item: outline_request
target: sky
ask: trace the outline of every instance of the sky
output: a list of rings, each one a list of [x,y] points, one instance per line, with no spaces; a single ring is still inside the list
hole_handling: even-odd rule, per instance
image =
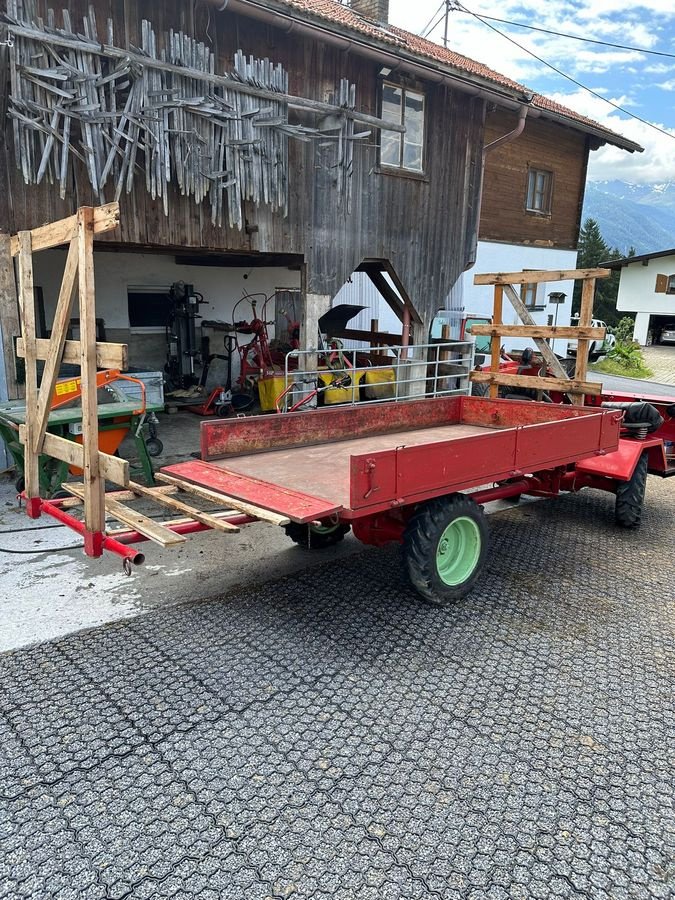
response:
[[[448,46],[587,116],[645,147],[645,153],[635,154],[607,146],[591,154],[588,177],[593,181],[617,179],[636,184],[675,183],[675,0],[518,0],[462,0],[461,6],[472,13],[499,18],[577,36],[629,46],[640,51],[605,47],[493,22],[488,23],[601,96],[595,97],[563,78],[466,12],[450,12]],[[441,16],[442,0],[390,0],[390,22],[418,34]],[[611,107],[602,97],[668,132],[667,136]],[[442,44],[444,25],[442,20],[428,37]],[[672,58],[644,53],[645,49],[670,54]]]

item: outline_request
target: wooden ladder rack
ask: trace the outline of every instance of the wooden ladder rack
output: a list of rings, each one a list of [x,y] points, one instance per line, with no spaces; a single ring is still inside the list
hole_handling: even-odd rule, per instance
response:
[[[478,274],[474,278],[474,285],[494,285],[493,320],[491,325],[473,325],[470,333],[475,336],[489,336],[491,340],[491,363],[489,372],[479,371],[471,372],[471,382],[488,384],[490,398],[497,398],[500,386],[541,390],[558,390],[568,395],[574,404],[583,405],[585,395],[599,395],[602,391],[602,384],[587,381],[589,346],[591,340],[605,338],[606,329],[592,326],[593,307],[596,279],[608,277],[611,273],[609,269],[590,269],[559,271],[537,270],[508,273]],[[538,326],[512,285],[547,283],[572,279],[583,281],[579,321],[577,326]],[[502,337],[532,338],[553,377],[500,373],[499,368]],[[577,339],[577,350],[574,378],[570,377],[546,340],[557,338]],[[503,300],[506,294],[523,325],[507,325],[503,323]]]

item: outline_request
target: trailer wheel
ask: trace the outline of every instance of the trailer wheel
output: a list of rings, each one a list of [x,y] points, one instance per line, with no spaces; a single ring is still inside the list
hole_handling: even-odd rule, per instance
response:
[[[642,453],[630,480],[626,482],[621,482],[617,485],[615,507],[615,521],[621,528],[634,528],[640,526],[648,473],[648,453]]]
[[[146,449],[149,456],[154,457],[158,457],[163,451],[163,443],[159,438],[155,437],[151,437],[146,440]]]
[[[324,549],[342,541],[350,530],[350,526],[340,523],[333,525],[304,525],[292,522],[285,526],[285,533],[293,542],[307,549]]]
[[[470,592],[481,570],[487,549],[488,533],[485,515],[481,507],[468,497],[460,493],[433,500],[423,505],[411,518],[404,533],[403,548],[405,568],[413,586],[425,600],[435,605],[444,606],[462,598]]]

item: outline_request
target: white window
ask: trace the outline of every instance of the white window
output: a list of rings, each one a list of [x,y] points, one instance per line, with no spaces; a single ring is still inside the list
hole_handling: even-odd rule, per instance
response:
[[[383,167],[393,168],[422,173],[424,161],[425,94],[385,82],[382,87],[382,118],[387,121],[399,123],[405,127],[405,133],[381,131],[380,162]]]
[[[553,177],[552,172],[530,168],[528,172],[528,182],[526,203],[526,207],[528,211],[546,214],[551,213],[552,187]]]

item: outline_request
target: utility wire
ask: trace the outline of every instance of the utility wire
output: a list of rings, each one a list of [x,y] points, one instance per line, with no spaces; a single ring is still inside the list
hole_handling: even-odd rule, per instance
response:
[[[535,59],[575,85],[600,100],[610,105],[615,109],[670,138],[675,140],[675,134],[666,130],[620,106],[558,68],[491,24],[483,17],[473,12],[457,2],[451,9],[469,14],[496,33]]]
[[[587,43],[657,56],[675,59],[675,54],[662,51],[651,50],[627,45],[583,37],[553,30],[491,16],[481,14],[481,20],[485,19],[510,25],[516,27]],[[456,7],[456,11],[464,12],[471,15],[476,15],[463,8]]]
[[[436,18],[441,11],[445,8],[446,4],[446,0],[442,0],[442,1],[436,12],[434,12],[425,26],[419,32],[420,36],[425,37],[430,33],[430,28],[431,24]],[[433,26],[435,29],[436,25]]]

